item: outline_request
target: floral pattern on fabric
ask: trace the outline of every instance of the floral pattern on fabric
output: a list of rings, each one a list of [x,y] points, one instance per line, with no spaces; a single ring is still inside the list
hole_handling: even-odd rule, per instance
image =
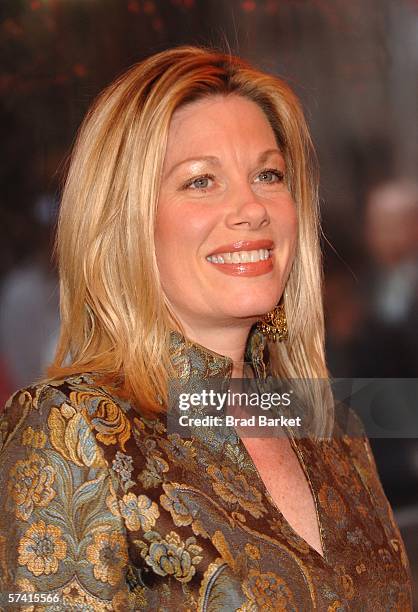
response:
[[[124,611],[146,610],[223,612],[306,611],[391,610],[403,612],[412,611],[409,568],[404,546],[378,477],[369,445],[360,428],[357,437],[338,437],[330,441],[290,440],[306,475],[316,504],[324,558],[296,533],[272,502],[241,440],[233,435],[200,435],[185,439],[167,430],[165,418],[143,419],[134,406],[118,396],[116,389],[104,386],[98,374],[86,373],[19,390],[10,398],[0,420],[0,488],[5,494],[0,497],[0,593],[56,593],[61,601],[50,610],[94,610]],[[212,379],[230,380],[232,369],[231,360],[190,342],[174,331],[171,337],[171,357],[181,382]],[[268,375],[268,351],[260,333],[250,335],[246,356],[252,359],[253,375],[262,379]],[[23,609],[46,612],[45,605],[33,602]]]
[[[32,453],[26,461],[17,461],[14,467],[10,470],[8,486],[8,492],[11,498],[16,503],[16,517],[26,522],[31,515],[35,506],[46,507],[56,494],[51,485],[52,485],[55,477],[54,469],[48,465],[42,456]]]
[[[243,589],[249,601],[242,610],[262,610],[268,612],[274,612],[278,610],[285,612],[297,612],[292,591],[281,577],[271,572],[264,573],[254,570],[250,570],[247,580],[244,582]]]
[[[93,564],[93,572],[96,579],[108,584],[115,585],[120,582],[122,575],[122,571],[126,565],[128,559],[126,541],[122,534],[115,532],[104,531],[94,533],[94,542],[87,547],[87,559]]]
[[[267,511],[261,500],[263,495],[255,488],[249,485],[244,475],[235,473],[232,469],[226,466],[219,467],[210,464],[206,470],[213,480],[212,486],[214,491],[219,497],[232,505],[237,505],[246,510],[256,518],[260,518]]]
[[[33,524],[27,529],[19,543],[18,550],[18,564],[25,566],[35,576],[39,576],[45,574],[53,574],[57,573],[59,565],[59,561],[64,559],[66,555],[67,546],[66,542],[62,539],[62,531],[59,527],[49,524],[46,525],[43,520]]]

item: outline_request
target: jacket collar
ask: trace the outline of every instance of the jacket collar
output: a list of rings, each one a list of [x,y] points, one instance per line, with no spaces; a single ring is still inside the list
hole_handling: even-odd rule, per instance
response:
[[[179,331],[170,330],[170,357],[178,378],[184,381],[208,379],[214,377],[219,379],[230,380],[232,373],[233,363],[231,358],[217,353],[199,344],[184,337]],[[264,379],[270,374],[268,348],[265,336],[254,325],[249,334],[245,351],[244,377],[252,377]]]

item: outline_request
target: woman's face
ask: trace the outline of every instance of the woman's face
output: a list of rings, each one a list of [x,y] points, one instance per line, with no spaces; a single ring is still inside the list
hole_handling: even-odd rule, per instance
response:
[[[157,214],[155,238],[157,260],[163,289],[180,321],[194,328],[207,328],[212,325],[251,324],[278,304],[293,261],[297,234],[297,220],[295,205],[283,178],[286,173],[285,163],[268,120],[258,104],[237,95],[227,97],[215,96],[193,102],[180,108],[174,113],[170,127]]]

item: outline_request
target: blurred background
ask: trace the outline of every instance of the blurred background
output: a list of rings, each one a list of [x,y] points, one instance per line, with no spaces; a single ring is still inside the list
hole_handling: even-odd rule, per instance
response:
[[[53,232],[67,158],[79,124],[96,94],[130,65],[155,52],[180,44],[209,44],[233,51],[264,69],[284,77],[301,97],[320,160],[328,363],[333,377],[418,378],[418,120],[418,0],[153,0],[1,0],[0,9],[1,240],[0,247],[0,395],[2,404],[12,391],[37,379],[53,355],[59,327],[57,275],[51,260]],[[418,580],[418,439],[372,440],[381,477],[406,542],[416,584]]]

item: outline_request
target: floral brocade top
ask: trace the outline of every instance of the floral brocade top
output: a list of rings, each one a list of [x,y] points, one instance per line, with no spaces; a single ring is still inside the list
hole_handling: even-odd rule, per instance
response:
[[[319,442],[306,439],[291,439],[291,444],[306,475],[315,503],[324,557],[306,543],[290,526],[268,493],[241,439],[235,434],[222,437],[200,435],[186,439],[167,431],[166,418],[147,419],[92,373],[73,376],[20,390],[10,399],[0,422],[0,492],[0,609],[48,610],[183,611],[229,612],[284,611],[412,611],[410,574],[403,543],[378,477],[367,439],[363,436],[341,436]],[[171,332],[171,356],[180,378],[231,378],[232,361]],[[256,377],[265,376],[267,349],[256,331],[251,334],[246,351]]]

